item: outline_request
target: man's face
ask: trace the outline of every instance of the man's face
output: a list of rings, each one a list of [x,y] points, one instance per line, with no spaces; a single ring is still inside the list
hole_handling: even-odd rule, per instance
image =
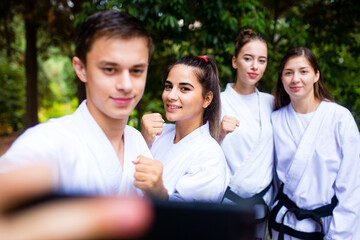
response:
[[[148,53],[148,46],[145,38],[132,38],[128,39],[101,37],[95,41],[86,56],[86,65],[81,70],[83,76],[79,78],[86,84],[87,104],[90,112],[97,122],[109,119],[119,120],[121,119],[127,121],[129,116],[141,98],[145,88],[149,58]]]

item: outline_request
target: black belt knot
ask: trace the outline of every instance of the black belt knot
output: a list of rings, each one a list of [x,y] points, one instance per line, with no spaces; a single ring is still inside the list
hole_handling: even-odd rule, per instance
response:
[[[258,224],[263,222],[267,220],[270,212],[268,207],[266,203],[263,198],[263,197],[269,190],[272,184],[272,183],[260,192],[249,198],[243,198],[239,196],[228,187],[227,188],[221,202],[226,198],[239,205],[250,207],[254,207],[256,205],[263,205],[265,209],[265,215],[264,217],[260,219],[256,219],[255,223]]]
[[[277,204],[270,213],[269,230],[271,235],[271,228],[279,232],[278,240],[283,240],[285,234],[301,239],[313,239],[311,240],[319,239],[323,239],[324,235],[323,223],[321,218],[332,215],[333,210],[336,206],[338,202],[336,196],[333,197],[330,204],[311,210],[307,210],[299,208],[296,204],[289,199],[283,192],[283,183],[275,200],[279,200]],[[285,225],[284,222],[285,218],[288,213],[292,213],[296,216],[297,220],[311,219],[320,225],[321,231],[319,232],[312,232],[310,233],[306,232],[298,231]],[[276,217],[282,206],[286,206],[287,210],[283,216],[280,224],[275,221]]]

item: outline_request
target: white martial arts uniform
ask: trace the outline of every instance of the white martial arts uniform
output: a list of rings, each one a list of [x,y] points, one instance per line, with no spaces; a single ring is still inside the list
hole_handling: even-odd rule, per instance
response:
[[[229,185],[231,190],[243,198],[247,198],[252,196],[264,189],[271,183],[273,174],[273,162],[274,156],[273,135],[270,117],[273,107],[273,96],[269,94],[260,92],[256,88],[256,93],[259,112],[259,121],[256,121],[253,113],[249,106],[233,88],[233,84],[229,83],[226,87],[225,91],[221,93],[222,116],[227,115],[237,118],[240,122],[239,126],[232,133],[228,133],[221,143],[221,145],[231,172]],[[271,201],[271,195],[265,200],[269,205]]]
[[[310,210],[330,204],[332,198],[335,194],[339,202],[333,211],[333,215],[322,218],[324,228],[325,238],[335,240],[358,239],[355,235],[359,235],[360,227],[359,221],[360,215],[360,140],[358,128],[350,112],[345,108],[335,103],[323,101],[314,113],[307,127],[298,117],[291,104],[290,104],[272,113],[276,158],[276,170],[280,183],[284,184],[283,193],[300,208]],[[298,221],[290,211],[284,218],[285,225],[302,232],[320,232],[320,226],[309,219]],[[276,222],[280,222],[286,210],[283,205],[276,217]],[[278,233],[273,230],[273,239],[277,239]],[[286,235],[284,239],[296,239]]]
[[[203,201],[220,202],[228,183],[228,171],[223,153],[220,147],[215,139],[211,137],[208,123],[193,131],[174,145],[175,133],[175,124],[164,124],[162,134],[158,136],[152,145],[151,149],[154,159],[161,161],[163,164],[163,182],[169,194],[169,200],[178,201]]]
[[[135,167],[132,161],[136,159],[139,154],[152,158],[151,154],[140,132],[130,126],[126,126],[124,132],[124,166],[122,170],[119,158],[111,143],[95,120],[89,112],[85,101],[83,101],[77,110],[72,114],[56,119],[52,119],[27,130],[16,140],[8,151],[0,159],[0,172],[5,171],[10,168],[20,165],[42,162],[50,163],[54,168],[58,177],[55,181],[61,192],[73,194],[79,193],[94,194],[127,194],[136,192],[141,195],[141,191],[133,185],[134,179]]]
[[[274,147],[273,142],[273,134],[270,116],[273,108],[273,96],[266,93],[260,92],[256,89],[254,94],[248,95],[239,95],[233,88],[234,83],[228,83],[224,92],[221,93],[222,116],[228,115],[237,118],[241,124],[232,133],[228,133],[221,143],[221,146],[225,155],[227,163],[230,169],[230,181],[229,186],[233,192],[242,198],[249,198],[260,192],[271,184],[273,177]],[[259,238],[264,238],[266,227],[266,222],[260,226],[257,226],[256,235]],[[273,190],[272,186],[263,198],[269,207],[273,197]],[[262,209],[260,208],[260,212],[256,211],[259,218],[265,213],[261,213]],[[224,203],[228,203],[227,199],[224,199]]]

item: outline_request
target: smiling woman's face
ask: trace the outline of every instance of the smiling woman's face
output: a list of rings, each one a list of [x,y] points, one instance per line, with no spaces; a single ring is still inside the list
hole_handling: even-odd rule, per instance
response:
[[[202,85],[199,82],[197,77],[195,73],[196,69],[194,67],[188,66],[181,64],[177,64],[171,69],[165,82],[165,87],[162,96],[163,101],[166,114],[166,118],[170,121],[179,122],[188,122],[191,124],[202,124],[202,121],[204,110],[208,105],[208,104],[204,98]]]
[[[291,101],[296,101],[305,99],[310,98],[314,98],[314,83],[319,80],[319,72],[315,73],[313,68],[307,59],[303,56],[294,57],[289,59],[284,66],[281,77],[284,88],[290,97]]]

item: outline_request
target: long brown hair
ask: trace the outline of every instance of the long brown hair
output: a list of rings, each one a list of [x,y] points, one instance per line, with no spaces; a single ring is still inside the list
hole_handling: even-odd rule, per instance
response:
[[[319,80],[314,83],[314,97],[322,101],[324,100],[333,102],[334,101],[329,92],[323,80],[319,64],[317,59],[313,52],[309,49],[305,47],[295,47],[297,48],[290,49],[284,56],[279,67],[278,74],[277,82],[275,90],[274,106],[276,110],[280,108],[289,104],[290,102],[290,98],[286,91],[285,91],[284,87],[282,83],[282,76],[285,65],[289,59],[296,57],[303,56],[307,59],[313,69],[315,73],[319,72]]]

